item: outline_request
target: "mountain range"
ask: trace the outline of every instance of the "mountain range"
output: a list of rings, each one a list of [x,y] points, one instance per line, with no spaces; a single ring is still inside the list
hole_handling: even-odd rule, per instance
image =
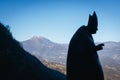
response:
[[[35,36],[30,39],[22,42],[24,49],[32,54],[38,58],[42,58],[41,57],[47,61],[52,62],[63,63],[67,62],[64,60],[66,60],[68,45],[69,44],[61,44],[55,43],[43,37],[37,37]]]
[[[48,38],[34,36],[34,37],[31,38],[31,39],[24,41],[21,42],[23,46],[24,49],[30,53],[35,56],[40,60],[44,61],[45,63],[45,61],[49,63],[61,64],[65,65],[64,66],[65,69],[67,54],[68,49],[68,45],[67,43],[65,44],[61,44],[53,42],[47,39]],[[107,42],[102,42],[105,44],[104,49],[98,52],[103,68],[105,76],[105,80],[120,80],[120,42],[117,42],[109,41]],[[97,44],[101,43],[99,42],[95,43]]]

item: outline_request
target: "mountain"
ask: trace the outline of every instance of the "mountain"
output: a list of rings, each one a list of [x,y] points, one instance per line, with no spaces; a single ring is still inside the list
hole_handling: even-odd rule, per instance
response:
[[[43,63],[49,67],[60,70],[65,73],[66,67],[65,68],[66,62],[67,52],[68,48],[68,44],[59,44],[51,41],[43,37],[37,37],[35,36],[30,39],[22,42],[21,42],[25,50],[26,50],[39,59],[42,60]],[[103,42],[105,45],[103,50],[99,51],[98,52],[103,68],[105,76],[106,79],[104,80],[120,80],[120,42],[114,42],[110,41],[108,42]],[[97,44],[101,43],[99,42],[100,43],[95,43]]]
[[[98,53],[103,67],[105,76],[107,79],[105,80],[120,80],[120,42],[116,42],[108,41],[110,42],[105,42],[105,46],[103,50],[99,52]]]
[[[55,43],[43,37],[37,37],[35,36],[30,39],[22,42],[22,44],[25,50],[26,50],[37,57],[38,58],[42,57],[43,58],[47,61],[52,62],[58,62],[65,63],[66,58],[67,54],[66,55],[67,52],[68,44],[61,44]]]

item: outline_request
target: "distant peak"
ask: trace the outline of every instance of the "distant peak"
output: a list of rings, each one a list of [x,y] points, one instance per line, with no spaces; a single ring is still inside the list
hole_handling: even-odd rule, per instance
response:
[[[32,39],[43,39],[45,37],[39,36],[33,36]]]

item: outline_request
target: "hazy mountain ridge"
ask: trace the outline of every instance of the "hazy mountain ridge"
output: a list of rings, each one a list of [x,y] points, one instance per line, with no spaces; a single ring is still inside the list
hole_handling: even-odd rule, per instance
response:
[[[120,42],[116,42],[111,41],[103,43],[105,44],[105,45],[103,50],[98,52],[101,62],[103,67],[106,80],[120,80]]]
[[[24,48],[32,54],[34,55],[39,59],[46,60],[42,62],[49,67],[60,70],[65,73],[64,69],[65,70],[66,70],[65,67],[66,60],[68,47],[68,44],[61,44],[55,43],[43,37],[34,37],[30,39],[23,42],[22,43]],[[100,58],[104,71],[106,80],[120,80],[120,42],[114,42],[110,41],[108,42],[103,42],[105,45],[103,50],[98,52]],[[96,44],[98,44],[97,42]]]
[[[32,38],[26,41],[24,41],[22,42],[24,49],[31,53],[37,57],[41,57],[47,60],[47,61],[54,62],[58,62],[65,63],[65,61],[67,54],[66,56],[67,50],[68,45],[66,44],[61,44],[55,43],[43,37],[42,38],[40,37],[32,37]]]

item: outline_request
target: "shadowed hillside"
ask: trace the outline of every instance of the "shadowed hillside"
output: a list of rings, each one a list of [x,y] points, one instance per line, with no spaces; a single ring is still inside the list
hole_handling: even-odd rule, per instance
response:
[[[10,31],[9,32],[9,28],[8,26],[4,26],[1,22],[0,24],[0,53],[0,80],[66,80],[66,76],[60,72],[47,67],[39,60],[37,58],[26,51],[25,51],[21,45],[18,41],[14,39]]]

